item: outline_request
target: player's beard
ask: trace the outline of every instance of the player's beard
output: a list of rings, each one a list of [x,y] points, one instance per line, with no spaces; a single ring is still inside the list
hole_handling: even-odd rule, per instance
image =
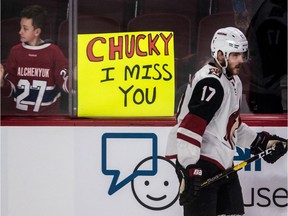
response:
[[[226,69],[226,73],[228,76],[239,75],[240,71],[240,69],[241,65],[239,64],[237,65],[236,65],[233,67],[232,68],[229,64],[228,67]]]

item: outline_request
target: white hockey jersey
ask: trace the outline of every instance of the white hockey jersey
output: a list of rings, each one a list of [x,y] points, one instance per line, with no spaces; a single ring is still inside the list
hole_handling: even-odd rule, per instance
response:
[[[171,131],[168,138],[167,149],[166,154],[167,158],[177,158],[182,166],[186,167],[191,164],[195,164],[200,158],[215,164],[221,169],[227,169],[233,165],[233,160],[236,150],[236,145],[243,147],[249,147],[256,137],[256,132],[249,128],[246,124],[241,122],[240,115],[240,107],[242,95],[242,83],[238,76],[228,77],[217,68],[213,63],[209,63],[199,70],[194,76],[190,78],[186,91],[181,100],[178,108],[177,119],[177,123]]]

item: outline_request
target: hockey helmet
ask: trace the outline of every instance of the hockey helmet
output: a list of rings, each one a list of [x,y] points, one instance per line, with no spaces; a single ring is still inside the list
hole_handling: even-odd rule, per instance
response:
[[[222,65],[218,62],[217,57],[217,53],[218,51],[222,51],[225,59],[226,64],[225,64],[224,68],[226,68],[228,64],[227,61],[230,53],[234,52],[237,53],[242,53],[245,61],[246,60],[248,59],[248,42],[245,36],[239,29],[232,27],[225,27],[227,28],[222,28],[216,31],[212,39],[211,44],[211,51],[212,57],[216,60],[219,65]]]

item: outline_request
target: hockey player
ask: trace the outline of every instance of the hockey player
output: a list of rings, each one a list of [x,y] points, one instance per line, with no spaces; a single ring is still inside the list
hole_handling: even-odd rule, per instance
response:
[[[184,208],[184,216],[244,215],[244,207],[240,183],[236,172],[206,187],[201,188],[201,182],[216,175],[233,166],[233,159],[236,149],[236,145],[243,147],[251,147],[251,154],[256,154],[264,150],[273,146],[274,149],[270,155],[266,155],[263,159],[269,163],[273,163],[287,152],[287,140],[273,134],[273,136],[266,132],[256,133],[244,123],[240,119],[240,108],[242,92],[242,85],[238,76],[241,64],[247,59],[248,51],[248,43],[243,33],[236,28],[230,27],[218,29],[212,39],[211,46],[211,50],[214,61],[207,64],[198,71],[194,76],[190,78],[186,91],[178,107],[177,124],[172,130],[168,138],[167,151],[167,157],[176,158],[177,174],[180,180],[184,177],[185,186],[184,190],[180,195],[180,203]]]
[[[0,76],[2,95],[13,99],[15,111],[13,110],[13,114],[29,115],[42,114],[59,114],[61,90],[68,93],[68,61],[64,56],[60,49],[49,41],[45,41],[41,39],[41,33],[44,27],[47,15],[46,9],[45,11],[41,6],[33,5],[22,10],[21,15],[19,36],[22,43],[15,45],[11,50],[4,69],[1,64],[0,71]],[[3,78],[4,70],[5,69],[5,78]]]

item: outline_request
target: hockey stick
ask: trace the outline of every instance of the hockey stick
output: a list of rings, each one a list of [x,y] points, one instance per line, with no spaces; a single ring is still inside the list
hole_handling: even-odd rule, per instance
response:
[[[233,173],[238,171],[247,165],[257,160],[262,158],[267,155],[271,154],[273,147],[270,148],[265,150],[266,151],[261,152],[246,160],[238,164],[233,167],[228,169],[221,173],[215,176],[208,179],[201,184],[201,186],[202,188],[207,186]]]

